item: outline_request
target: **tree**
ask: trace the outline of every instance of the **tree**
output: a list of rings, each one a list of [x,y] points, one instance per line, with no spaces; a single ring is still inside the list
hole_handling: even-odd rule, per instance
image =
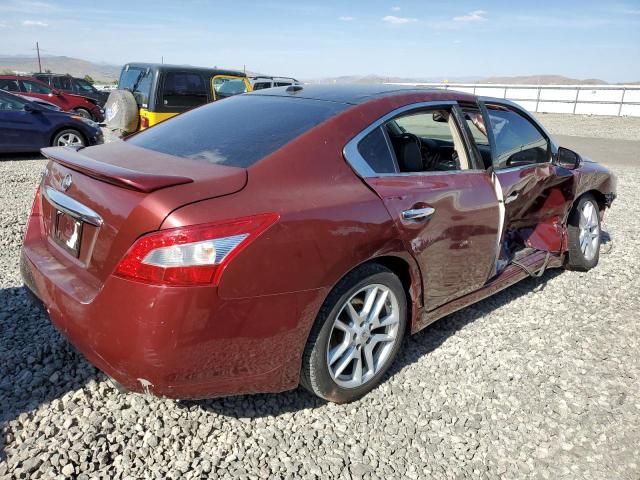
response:
[[[91,84],[94,84],[95,82],[93,78],[89,75],[88,74],[84,76],[84,80]]]

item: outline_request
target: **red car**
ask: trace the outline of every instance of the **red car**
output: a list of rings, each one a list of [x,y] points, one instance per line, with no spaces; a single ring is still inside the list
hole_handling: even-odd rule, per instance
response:
[[[64,111],[72,113],[97,122],[102,122],[104,119],[103,111],[95,101],[82,96],[66,93],[52,88],[40,81],[34,78],[24,76],[8,75],[0,75],[0,89],[4,90],[27,97],[44,100],[53,103]]]
[[[347,402],[362,396],[379,382],[401,347],[404,333],[415,333],[432,322],[545,269],[559,267],[587,270],[598,264],[601,218],[615,197],[615,178],[607,169],[559,146],[532,116],[512,102],[441,90],[414,90],[380,86],[293,86],[251,93],[200,107],[119,142],[82,149],[49,148],[42,151],[50,160],[35,199],[25,235],[21,261],[24,283],[42,301],[55,325],[94,364],[127,389],[180,399],[290,390],[300,383],[317,395],[333,402]]]

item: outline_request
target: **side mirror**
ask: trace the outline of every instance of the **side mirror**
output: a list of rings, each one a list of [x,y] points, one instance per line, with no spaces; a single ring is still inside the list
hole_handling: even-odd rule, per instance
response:
[[[564,168],[571,170],[578,168],[581,160],[580,155],[573,151],[563,147],[559,147],[556,158],[556,164]]]
[[[28,103],[29,104],[25,104],[23,108],[25,112],[34,113],[41,111],[32,104]]]
[[[56,96],[60,96],[61,94],[61,92],[60,91],[56,89],[52,89],[52,94]]]

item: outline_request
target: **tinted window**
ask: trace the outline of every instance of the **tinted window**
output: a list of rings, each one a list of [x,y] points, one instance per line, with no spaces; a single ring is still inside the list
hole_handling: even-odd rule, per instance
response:
[[[505,168],[523,165],[548,162],[549,157],[548,142],[539,130],[527,119],[514,111],[500,107],[488,106],[489,118],[496,145],[496,168]]]
[[[73,90],[71,78],[69,77],[59,77],[55,79],[59,82],[58,84],[60,89],[66,91],[71,91]]]
[[[138,105],[146,108],[149,102],[152,76],[152,72],[150,70],[134,67],[124,68],[121,74],[118,85],[118,89],[125,89],[132,92]]]
[[[0,89],[1,89],[12,92],[19,92],[20,90],[17,80],[9,79],[0,79]]]
[[[74,80],[74,84],[75,90],[76,90],[81,93],[90,93],[97,92],[97,91],[90,83],[85,80],[81,79],[76,79]]]
[[[281,82],[275,82],[275,87],[288,86],[293,84],[290,82],[285,82],[279,81]]]
[[[362,140],[358,143],[358,150],[360,154],[370,166],[375,173],[395,173],[396,171],[392,155],[382,129],[378,127],[371,132]]]
[[[25,80],[21,80],[20,82],[22,85],[25,92],[37,94],[42,94],[46,95],[52,93],[51,88],[43,84],[31,81]]]
[[[223,76],[216,76],[213,80],[213,85],[216,95],[216,99],[220,99],[239,94],[244,93],[248,90],[243,79],[239,77]]]
[[[224,165],[247,167],[279,148],[303,133],[343,110],[347,105],[337,103],[295,98],[250,95],[233,97],[224,101],[211,103],[202,107],[185,113],[159,124],[132,137],[127,141],[134,145],[168,154]]]
[[[24,106],[27,102],[15,96],[6,94],[0,94],[0,111],[23,110]]]
[[[162,104],[167,107],[175,107],[190,108],[207,103],[208,97],[206,84],[204,78],[199,73],[177,72],[169,72],[164,75],[162,98]]]
[[[255,82],[253,86],[253,90],[259,90],[269,88],[271,88],[271,82]]]

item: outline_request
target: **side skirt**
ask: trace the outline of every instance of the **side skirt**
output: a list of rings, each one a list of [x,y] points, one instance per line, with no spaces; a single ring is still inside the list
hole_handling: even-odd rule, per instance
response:
[[[423,312],[419,319],[413,326],[411,333],[416,333],[432,323],[443,317],[486,298],[530,276],[521,267],[511,264],[499,275],[477,290],[428,312]],[[544,265],[547,254],[547,252],[535,250],[531,253],[517,256],[517,260],[524,265],[531,271],[538,272]],[[563,255],[553,255],[549,260],[546,268],[558,268],[563,266]]]

